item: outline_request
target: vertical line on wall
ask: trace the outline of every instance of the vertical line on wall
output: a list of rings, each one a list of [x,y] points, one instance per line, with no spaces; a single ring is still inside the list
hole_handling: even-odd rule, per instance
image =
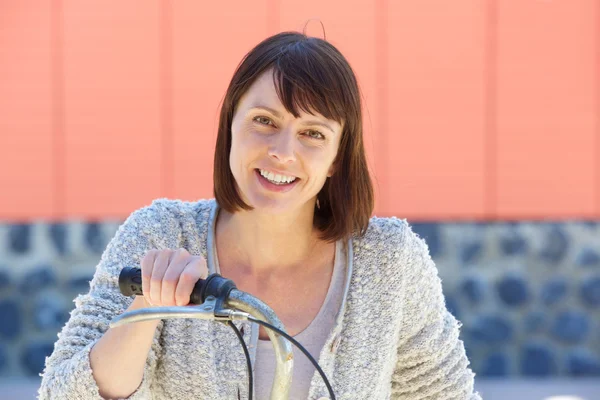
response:
[[[170,0],[164,0],[160,1],[159,18],[159,120],[161,141],[160,176],[161,178],[160,195],[166,197],[170,198],[175,196],[174,185],[174,142],[173,121],[172,96],[173,80],[172,71],[173,61],[172,30],[173,6]]]
[[[498,17],[497,0],[488,0],[486,11],[486,37],[484,49],[484,80],[484,149],[485,169],[483,177],[484,181],[484,214],[486,219],[494,219],[498,218],[497,200],[498,192],[497,162],[498,158],[498,145],[497,141],[498,137],[497,115],[498,49]]]
[[[281,17],[280,13],[281,9],[280,0],[266,0],[266,24],[267,36],[270,36],[279,32],[281,28],[280,25],[280,21]]]
[[[51,114],[52,124],[51,129],[53,141],[52,155],[53,159],[54,167],[53,203],[52,207],[53,211],[52,219],[61,220],[67,217],[66,202],[66,144],[65,121],[64,88],[64,21],[63,4],[62,0],[53,0],[51,7],[50,35],[51,47],[50,65],[51,71],[51,97],[52,109]]]
[[[595,121],[595,183],[594,192],[596,204],[596,211],[595,219],[600,219],[600,2],[596,1],[595,18],[596,23],[595,48],[596,55],[595,60],[595,102],[596,106]]]
[[[377,180],[373,183],[379,186],[380,192],[379,193],[381,201],[379,203],[382,209],[378,212],[383,216],[391,214],[393,210],[391,197],[389,191],[388,170],[390,149],[388,148],[389,122],[389,47],[388,17],[389,7],[388,0],[376,0],[374,16],[375,16],[375,41],[376,89],[377,107],[374,137],[376,154],[384,159],[379,161],[379,167],[377,171]]]

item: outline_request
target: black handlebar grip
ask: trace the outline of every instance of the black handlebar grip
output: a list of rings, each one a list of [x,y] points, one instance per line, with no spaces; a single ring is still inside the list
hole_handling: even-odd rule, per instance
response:
[[[119,278],[119,288],[121,293],[126,296],[138,295],[139,296],[143,295],[141,268],[124,267],[120,273]],[[195,285],[190,298],[190,304],[201,304],[204,302],[203,297],[204,290],[207,280],[199,279]]]
[[[208,296],[213,296],[217,298],[227,298],[231,290],[236,288],[234,282],[215,273],[210,275],[205,279],[199,279],[196,283],[190,297],[190,304],[202,304]],[[120,273],[119,278],[119,288],[121,293],[126,296],[139,295],[143,295],[141,269],[139,268],[124,267]]]
[[[119,278],[119,288],[121,293],[126,296],[139,295],[143,295],[142,284],[141,269],[136,268],[124,267],[120,273]]]

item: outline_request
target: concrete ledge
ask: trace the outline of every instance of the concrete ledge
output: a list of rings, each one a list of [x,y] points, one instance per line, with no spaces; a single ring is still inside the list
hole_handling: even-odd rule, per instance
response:
[[[600,380],[596,378],[564,379],[551,378],[545,379],[476,379],[476,390],[480,392],[484,400],[596,400],[600,399]]]
[[[476,379],[476,389],[481,393],[483,400],[596,400],[600,399],[600,379],[547,379],[533,380],[511,379]],[[40,383],[38,379],[5,379],[0,381],[0,400],[31,400],[36,399],[38,387]]]

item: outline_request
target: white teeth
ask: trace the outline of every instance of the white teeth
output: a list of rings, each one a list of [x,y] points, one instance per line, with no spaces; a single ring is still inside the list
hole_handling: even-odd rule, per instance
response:
[[[278,183],[280,184],[285,183],[289,183],[295,180],[296,178],[292,176],[286,176],[278,174],[274,174],[271,172],[263,170],[259,170],[261,175],[274,183]]]

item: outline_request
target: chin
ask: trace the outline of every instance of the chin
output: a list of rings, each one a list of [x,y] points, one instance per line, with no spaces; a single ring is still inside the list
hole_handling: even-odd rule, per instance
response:
[[[294,210],[298,209],[299,205],[294,201],[290,201],[290,199],[278,199],[266,198],[261,196],[257,196],[249,199],[246,203],[253,207],[255,211],[274,214],[284,214]]]
[[[294,209],[293,205],[286,201],[261,200],[263,201],[257,201],[252,204],[255,210],[262,212],[266,212],[276,214],[284,214]]]

